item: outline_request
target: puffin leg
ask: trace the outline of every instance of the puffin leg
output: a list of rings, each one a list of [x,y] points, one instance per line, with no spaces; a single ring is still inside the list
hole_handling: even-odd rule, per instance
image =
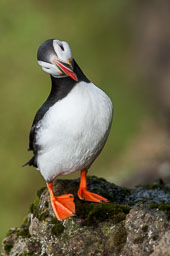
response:
[[[50,195],[52,207],[54,212],[56,216],[59,221],[62,221],[67,218],[71,216],[75,216],[75,211],[74,196],[72,194],[68,194],[59,196],[55,196],[53,190],[53,182],[49,183],[47,183],[47,185]]]
[[[99,195],[88,191],[87,188],[86,178],[87,174],[87,170],[82,170],[81,173],[80,188],[79,186],[78,195],[79,199],[87,201],[97,202],[99,203],[104,202],[108,202],[110,201],[105,198],[101,196],[99,196]]]

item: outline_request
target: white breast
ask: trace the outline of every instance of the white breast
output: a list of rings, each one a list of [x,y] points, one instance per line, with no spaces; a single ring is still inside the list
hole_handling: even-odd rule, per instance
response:
[[[47,112],[39,124],[39,129],[36,137],[37,143],[41,147],[37,157],[38,167],[46,181],[52,181],[56,176],[70,173],[87,168],[90,166],[102,149],[108,136],[112,120],[112,104],[108,96],[100,89],[91,83],[80,82],[75,86],[67,96],[52,106]]]

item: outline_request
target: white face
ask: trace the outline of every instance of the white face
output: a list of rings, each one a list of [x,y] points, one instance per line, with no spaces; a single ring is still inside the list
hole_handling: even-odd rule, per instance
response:
[[[72,68],[72,62],[73,58],[72,57],[72,53],[68,43],[64,41],[54,40],[52,40],[52,45],[53,49],[52,51],[48,50],[48,46],[44,49],[47,49],[47,56],[48,62],[38,60],[38,64],[42,67],[42,70],[57,78],[64,77],[68,76],[65,68],[70,69],[72,73],[73,66]],[[62,65],[63,67],[64,65],[64,69],[61,68],[60,63],[61,61]],[[58,65],[57,63],[58,61]]]

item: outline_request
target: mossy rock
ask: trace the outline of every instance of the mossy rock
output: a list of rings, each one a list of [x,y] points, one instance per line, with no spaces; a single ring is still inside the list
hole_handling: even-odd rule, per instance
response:
[[[154,250],[155,243],[159,241],[168,228],[170,227],[168,214],[170,211],[170,195],[169,186],[165,184],[154,184],[146,186],[139,186],[133,189],[124,188],[108,182],[102,178],[93,177],[88,178],[87,187],[89,191],[99,194],[109,199],[110,203],[99,203],[87,202],[80,200],[77,196],[77,192],[79,185],[79,179],[73,180],[58,180],[54,182],[54,192],[56,196],[58,195],[71,193],[75,196],[76,213],[76,217],[71,217],[61,222],[56,219],[51,204],[47,188],[40,189],[37,193],[37,197],[31,206],[29,212],[20,228],[14,228],[9,231],[3,242],[2,251],[2,256],[34,255],[51,255],[53,256],[78,255],[82,256],[87,255],[112,256],[125,255],[135,255],[132,250],[138,247],[141,255],[145,255],[142,250],[147,246],[148,253]],[[153,234],[152,238],[149,242],[149,234]]]
[[[126,214],[130,211],[130,207],[128,205],[124,205],[108,203],[97,204],[95,203],[85,203],[84,202],[83,207],[79,207],[78,212],[77,210],[77,215],[84,219],[84,225],[91,225],[104,221],[108,219],[111,219],[115,224],[123,220],[125,220]]]
[[[63,223],[58,221],[56,218],[52,218],[51,221],[51,222],[53,225],[52,229],[51,230],[52,234],[56,236],[58,236],[62,234],[64,230],[64,228]]]
[[[149,207],[151,209],[157,208],[158,209],[166,212],[170,212],[170,204],[160,204],[152,203],[154,204],[150,204]]]

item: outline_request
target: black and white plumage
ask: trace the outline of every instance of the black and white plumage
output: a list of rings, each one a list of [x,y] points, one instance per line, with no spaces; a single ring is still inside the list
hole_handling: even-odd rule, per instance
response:
[[[34,119],[30,134],[29,150],[33,150],[34,156],[27,164],[37,167],[46,181],[51,182],[58,176],[68,174],[85,169],[88,169],[104,147],[106,141],[109,134],[112,121],[113,110],[110,98],[100,89],[87,79],[73,58],[69,45],[65,42],[51,39],[44,42],[40,47],[38,51],[38,62],[41,66],[43,70],[51,75],[52,86],[50,94],[45,102],[38,111]]]

